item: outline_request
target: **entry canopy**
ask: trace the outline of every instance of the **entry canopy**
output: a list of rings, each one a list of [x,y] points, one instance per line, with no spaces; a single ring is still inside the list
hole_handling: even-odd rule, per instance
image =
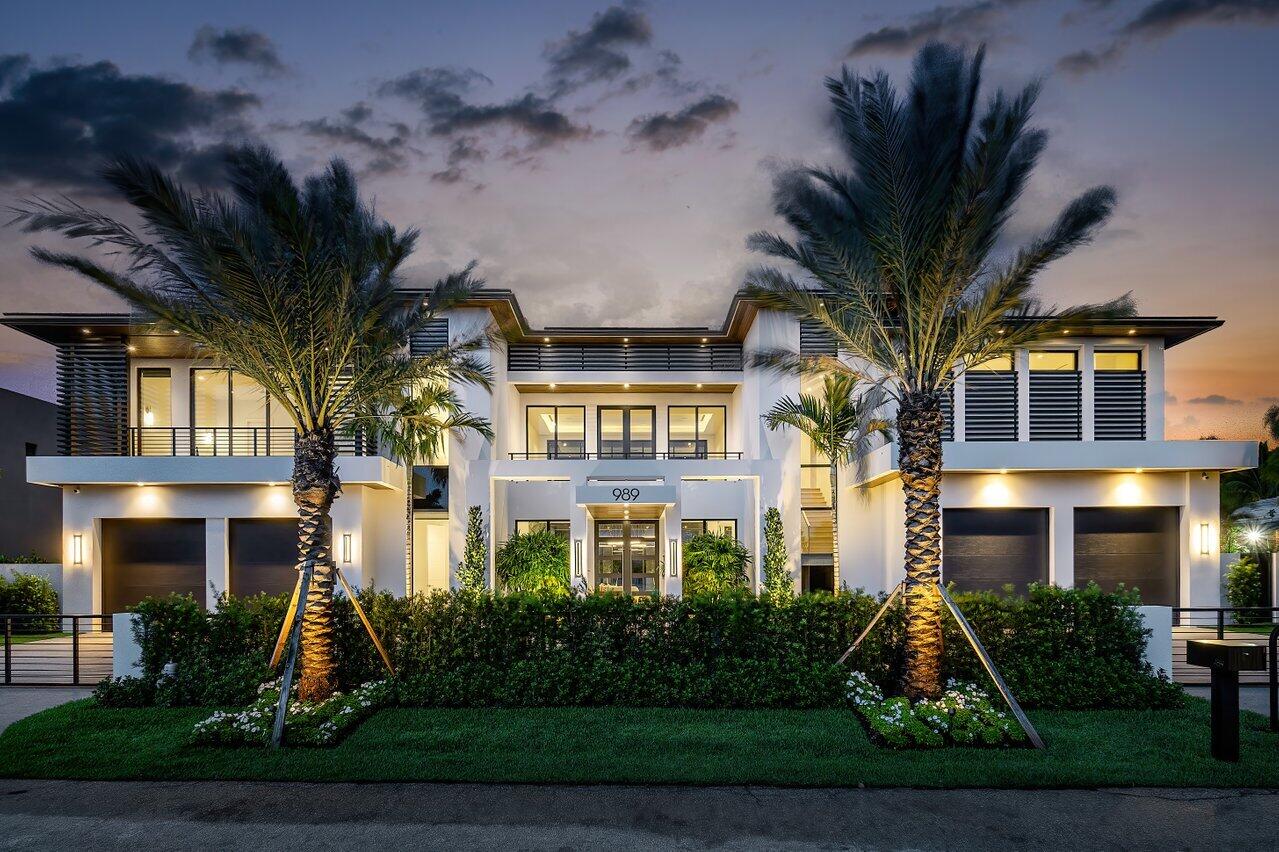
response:
[[[574,501],[578,506],[597,505],[650,505],[673,506],[676,501],[676,490],[674,486],[633,484],[620,482],[614,485],[582,485],[575,488]]]

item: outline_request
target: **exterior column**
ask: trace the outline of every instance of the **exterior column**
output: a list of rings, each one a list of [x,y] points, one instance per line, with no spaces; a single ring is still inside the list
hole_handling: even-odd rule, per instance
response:
[[[588,593],[595,588],[592,529],[590,517],[585,507],[576,505],[573,501],[574,486],[569,487],[570,554],[570,582],[573,587],[578,588],[584,587]]]
[[[684,573],[682,562],[682,482],[677,486],[677,499],[675,505],[667,507],[663,513],[661,526],[663,533],[659,540],[659,563],[663,568],[663,575],[660,587],[665,595],[682,596]],[[676,570],[672,576],[672,557],[676,560]]]
[[[210,611],[216,607],[218,596],[228,591],[229,585],[229,531],[227,518],[206,518],[205,551],[206,571],[205,594],[205,605]]]

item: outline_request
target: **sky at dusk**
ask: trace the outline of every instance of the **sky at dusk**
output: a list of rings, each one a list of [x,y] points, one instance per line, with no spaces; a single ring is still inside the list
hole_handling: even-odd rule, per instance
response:
[[[747,233],[779,226],[769,204],[771,176],[781,163],[840,163],[821,80],[845,63],[860,71],[883,66],[903,85],[911,54],[929,37],[987,47],[986,91],[1045,78],[1037,123],[1051,132],[1049,148],[1009,230],[1024,237],[1045,225],[1072,196],[1100,182],[1119,189],[1120,209],[1097,241],[1053,266],[1040,280],[1040,293],[1051,303],[1091,302],[1132,290],[1144,315],[1219,315],[1226,326],[1168,353],[1168,438],[1257,437],[1262,410],[1279,399],[1279,0],[979,0],[938,5],[932,2],[525,2],[104,3],[63,1],[2,5],[0,33],[0,207],[34,194],[64,194],[93,205],[107,204],[94,174],[103,159],[121,150],[151,158],[195,184],[216,185],[220,154],[230,144],[256,140],[277,147],[297,174],[310,173],[338,154],[358,168],[364,192],[391,222],[424,231],[407,278],[421,285],[474,259],[489,285],[513,289],[533,325],[718,325],[752,258],[743,245]],[[0,228],[0,311],[119,310],[107,293],[29,259],[28,246],[57,240]],[[52,349],[0,329],[0,385],[52,399]]]

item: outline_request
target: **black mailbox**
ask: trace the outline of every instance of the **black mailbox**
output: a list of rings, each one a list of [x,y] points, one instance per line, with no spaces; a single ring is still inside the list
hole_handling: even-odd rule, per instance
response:
[[[1214,671],[1237,672],[1266,670],[1266,654],[1264,645],[1231,643],[1223,640],[1188,640],[1187,645],[1187,662],[1191,665],[1206,667]]]
[[[1239,756],[1239,672],[1264,670],[1266,666],[1265,646],[1249,643],[1233,643],[1220,640],[1187,640],[1187,663],[1211,669],[1211,752],[1216,759],[1238,762]]]

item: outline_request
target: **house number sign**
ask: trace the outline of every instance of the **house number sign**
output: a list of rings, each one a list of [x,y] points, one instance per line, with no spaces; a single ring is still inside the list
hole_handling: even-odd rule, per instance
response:
[[[615,502],[634,502],[640,497],[640,491],[638,488],[613,488],[612,495]]]

